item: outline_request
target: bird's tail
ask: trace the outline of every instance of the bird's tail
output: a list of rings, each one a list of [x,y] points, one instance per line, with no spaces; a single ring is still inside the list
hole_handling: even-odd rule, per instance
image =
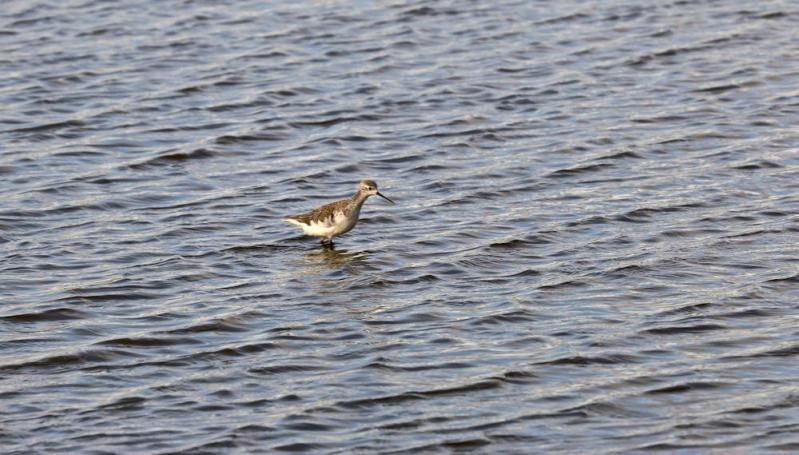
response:
[[[287,218],[283,218],[283,221],[298,226],[302,227],[303,225],[303,223],[298,220],[289,217]]]

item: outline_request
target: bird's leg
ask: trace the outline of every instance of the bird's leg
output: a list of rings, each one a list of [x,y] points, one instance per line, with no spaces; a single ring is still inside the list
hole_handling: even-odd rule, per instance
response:
[[[322,246],[326,248],[333,248],[334,246],[332,239],[332,237],[326,237],[321,240],[321,242]]]

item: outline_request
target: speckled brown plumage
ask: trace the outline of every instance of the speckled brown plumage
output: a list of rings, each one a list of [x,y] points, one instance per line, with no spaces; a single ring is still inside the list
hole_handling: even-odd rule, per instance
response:
[[[340,212],[346,215],[350,213],[351,209],[350,206],[354,199],[344,199],[324,205],[304,214],[295,215],[287,217],[289,219],[293,219],[305,224],[310,225],[312,221],[318,223],[323,222],[332,223],[336,213]]]

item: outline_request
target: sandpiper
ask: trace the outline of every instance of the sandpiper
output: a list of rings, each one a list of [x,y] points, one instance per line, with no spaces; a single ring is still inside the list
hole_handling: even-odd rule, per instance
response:
[[[358,221],[360,210],[365,201],[372,195],[377,195],[385,199],[393,204],[393,201],[379,192],[376,182],[372,180],[362,180],[358,186],[358,190],[352,197],[324,205],[304,214],[288,216],[284,220],[302,228],[306,235],[322,237],[321,243],[326,246],[331,246],[333,237],[341,235],[352,230]]]

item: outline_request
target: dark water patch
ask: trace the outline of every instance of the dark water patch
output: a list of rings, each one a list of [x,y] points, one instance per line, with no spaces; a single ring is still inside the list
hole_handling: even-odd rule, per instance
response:
[[[484,438],[476,438],[474,439],[463,439],[455,441],[448,441],[437,445],[437,447],[455,452],[472,451],[491,444],[491,440]]]
[[[763,284],[764,286],[777,289],[790,289],[795,287],[799,281],[799,273],[792,276],[781,278],[777,278],[766,280]]]
[[[186,327],[167,331],[166,334],[173,335],[186,335],[197,334],[206,332],[217,333],[230,333],[243,332],[247,330],[243,325],[235,320],[219,320],[200,323]]]
[[[613,168],[615,165],[608,163],[600,163],[598,164],[588,165],[573,167],[575,168],[557,170],[548,175],[548,177],[555,178],[565,178],[594,172],[605,169]]]
[[[690,210],[696,208],[703,208],[708,206],[707,204],[698,202],[696,203],[690,203],[671,206],[651,207],[641,207],[616,216],[615,219],[619,221],[630,222],[646,222],[653,217],[658,215],[676,213]]]
[[[601,225],[609,223],[610,219],[604,216],[592,216],[587,218],[577,221],[567,223],[566,226],[571,227],[585,226],[594,225]]]
[[[64,157],[101,157],[107,155],[104,153],[99,151],[89,150],[73,150],[69,151],[61,151],[53,153],[53,156]]]
[[[597,158],[598,159],[624,160],[625,159],[644,159],[644,156],[632,151],[622,151]]]
[[[548,284],[543,284],[536,289],[546,291],[565,290],[586,287],[590,285],[586,282],[578,279],[572,280],[566,280],[554,283]]]
[[[513,239],[491,243],[488,248],[502,250],[515,250],[527,248],[532,246],[552,244],[555,240],[553,233],[542,233],[538,234],[535,234],[528,236],[523,239]]]
[[[467,130],[455,131],[437,132],[426,134],[420,138],[433,139],[441,139],[465,136],[473,139],[476,138],[483,138],[489,140],[501,140],[501,133],[510,130],[505,128],[495,129],[472,128]]]
[[[542,273],[538,271],[531,269],[527,269],[520,272],[508,276],[511,277],[515,278],[530,277],[538,277],[542,275]]]
[[[681,326],[671,326],[661,327],[643,330],[641,333],[655,335],[679,335],[687,333],[701,333],[710,331],[723,330],[728,329],[725,326],[717,324],[695,324],[697,325]]]
[[[720,234],[726,231],[723,229],[669,229],[658,234],[655,238],[647,239],[647,242],[660,240],[664,240],[677,237],[684,238],[689,238],[701,236],[705,234]]]
[[[440,318],[434,314],[428,313],[415,313],[417,314],[412,314],[400,319],[374,319],[364,320],[363,323],[369,325],[401,325],[426,322],[434,322],[440,320]]]
[[[300,442],[288,444],[275,446],[270,449],[280,452],[284,452],[297,453],[302,452],[304,453],[318,451],[323,451],[330,448],[325,445],[318,443],[303,443]]]
[[[799,355],[799,345],[795,345],[793,346],[789,346],[782,348],[763,351],[756,353],[757,354],[731,356],[724,358],[728,360],[755,360],[765,358],[774,357],[778,358],[785,357],[791,357]]]
[[[221,145],[228,145],[245,144],[251,142],[261,142],[280,141],[288,139],[291,136],[287,133],[283,133],[275,132],[273,133],[241,134],[236,135],[228,134],[218,137],[215,141],[216,144]]]
[[[636,411],[614,404],[605,402],[594,402],[567,409],[565,412],[576,413],[574,412],[583,413],[588,417],[606,416],[616,418],[644,418],[651,417],[651,413],[648,413]]]
[[[679,136],[661,140],[657,144],[662,145],[686,143],[698,143],[706,141],[723,140],[741,139],[741,136],[737,133],[732,133],[726,134],[707,131],[698,133]]]
[[[379,120],[381,117],[376,115],[366,114],[361,115],[351,116],[340,116],[322,120],[306,121],[296,121],[289,124],[291,128],[301,129],[305,127],[329,127],[344,123],[357,122],[370,122]]]
[[[291,250],[296,249],[290,245],[268,244],[254,244],[252,245],[241,245],[229,247],[219,251],[221,252],[240,253],[258,253],[277,252],[289,249]],[[214,252],[209,254],[216,253]]]
[[[217,123],[206,123],[199,125],[186,125],[175,127],[170,126],[153,129],[148,131],[150,133],[176,133],[190,131],[204,131],[218,129],[228,127],[232,124],[224,122],[219,122]]]
[[[515,310],[512,311],[480,317],[470,321],[470,325],[478,327],[485,325],[500,325],[508,323],[509,324],[517,323],[527,321],[532,321],[537,319],[533,313],[523,310]]]
[[[276,366],[268,366],[252,368],[247,371],[253,374],[267,376],[271,376],[283,374],[297,373],[320,372],[328,370],[328,368],[324,367],[305,365],[280,365]]]
[[[125,359],[136,358],[137,356],[126,351],[116,350],[86,350],[78,354],[68,354],[45,356],[39,358],[16,363],[0,364],[0,371],[4,374],[11,374],[17,372],[49,371],[54,372],[59,372],[74,369],[83,369],[101,363],[106,364]]]
[[[274,349],[280,347],[276,343],[266,342],[265,343],[261,343],[230,347],[224,348],[214,352],[215,355],[229,357],[239,357],[262,352],[268,350]]]
[[[694,92],[699,93],[710,93],[714,94],[727,92],[731,90],[735,90],[740,88],[740,86],[736,84],[727,84],[725,85],[718,85],[694,90]]]
[[[109,411],[130,411],[138,409],[141,409],[147,400],[142,397],[124,397],[111,403],[105,404],[98,407],[98,409]]]
[[[726,239],[731,239],[751,237],[758,237],[771,232],[771,231],[759,229],[753,231],[727,236],[722,237]],[[750,218],[745,221],[754,221],[754,218]],[[715,220],[706,220],[704,219],[700,221],[717,221]]]
[[[423,400],[435,397],[456,394],[463,394],[473,392],[489,390],[501,387],[501,382],[496,380],[484,380],[461,386],[437,389],[426,391],[416,391],[367,399],[339,402],[335,403],[337,407],[350,409],[367,408],[378,406],[391,406],[401,404],[408,401],[412,401]]]
[[[785,217],[789,215],[792,215],[794,213],[783,211],[785,210],[764,210],[757,213],[769,217]]]
[[[698,391],[712,390],[725,387],[731,384],[726,383],[714,382],[705,382],[698,381],[694,382],[689,382],[660,388],[647,391],[645,393],[649,395],[670,394],[675,394],[688,393]]]
[[[773,311],[762,309],[752,308],[754,309],[749,309],[737,311],[721,313],[715,316],[716,318],[731,319],[744,319],[755,318],[770,317],[775,316],[777,312],[772,310]]]
[[[97,343],[99,345],[107,346],[130,347],[150,347],[173,346],[185,344],[200,344],[200,342],[191,338],[173,338],[175,337],[165,338],[146,337],[130,338],[118,338],[107,340]]]
[[[642,124],[660,124],[670,122],[680,122],[685,121],[686,117],[678,115],[661,115],[659,116],[643,118],[635,118],[630,121]]]
[[[791,409],[799,405],[799,396],[794,395],[790,395],[785,397],[777,402],[762,406],[748,406],[732,411],[735,414],[759,414],[781,409]]]
[[[86,313],[70,308],[56,308],[54,309],[46,310],[35,313],[25,313],[0,316],[0,320],[16,323],[33,323],[38,322],[63,321],[84,319],[88,316]]]
[[[641,264],[628,264],[630,265],[621,266],[605,271],[601,274],[607,277],[617,279],[634,277],[643,275],[647,275],[657,270],[657,268],[648,266]]]
[[[67,128],[78,127],[82,127],[86,125],[84,122],[76,120],[68,120],[64,121],[48,123],[30,127],[20,128],[5,131],[11,133],[37,133],[52,132]]]
[[[703,314],[707,312],[713,308],[713,304],[708,302],[702,302],[698,303],[694,303],[660,312],[657,315],[659,319],[664,317],[673,316],[680,316],[696,314]]]
[[[139,292],[126,292],[129,290],[137,289],[137,287],[124,287],[109,289],[109,294],[102,291],[98,294],[91,293],[87,293],[80,291],[74,291],[73,296],[60,298],[56,301],[73,302],[84,302],[88,303],[93,302],[124,301],[143,301],[141,300],[151,301],[162,297],[162,294]]]
[[[623,354],[615,354],[613,355],[608,355],[595,357],[577,356],[564,357],[552,360],[536,363],[536,365],[559,365],[578,366],[583,367],[593,365],[633,364],[638,362],[638,360],[635,356]]]
[[[492,378],[498,380],[512,384],[527,384],[536,381],[539,376],[534,373],[527,371],[510,371],[503,373],[500,377]]]
[[[381,370],[398,371],[414,372],[412,371],[443,370],[454,369],[454,370],[470,368],[475,366],[468,363],[458,362],[447,362],[424,365],[404,366],[396,365],[392,365],[382,362],[377,361],[369,364],[365,367]]]
[[[415,429],[427,424],[439,424],[449,422],[453,419],[446,417],[432,417],[428,418],[418,419],[407,421],[395,422],[382,425],[378,428],[382,430],[406,430]]]
[[[401,280],[379,279],[372,281],[371,286],[375,288],[389,288],[401,285],[412,285],[422,283],[433,283],[442,279],[432,274],[428,274],[411,278],[405,280]]]
[[[187,152],[170,152],[144,161],[126,166],[133,170],[143,170],[149,167],[170,164],[174,164],[194,160],[201,160],[214,157],[217,154],[210,150],[202,148]]]
[[[684,57],[688,54],[703,52],[714,48],[714,46],[710,44],[705,45],[687,46],[670,47],[637,57],[628,60],[628,64],[632,66],[638,66],[654,62],[658,63],[666,61],[673,61],[680,57]]]
[[[583,13],[575,13],[571,14],[559,15],[541,20],[536,23],[538,25],[552,25],[561,23],[565,23],[579,21],[590,18],[591,16],[587,14]]]
[[[433,173],[444,170],[453,168],[449,165],[423,165],[421,166],[414,167],[403,172],[414,174],[427,173]]]

